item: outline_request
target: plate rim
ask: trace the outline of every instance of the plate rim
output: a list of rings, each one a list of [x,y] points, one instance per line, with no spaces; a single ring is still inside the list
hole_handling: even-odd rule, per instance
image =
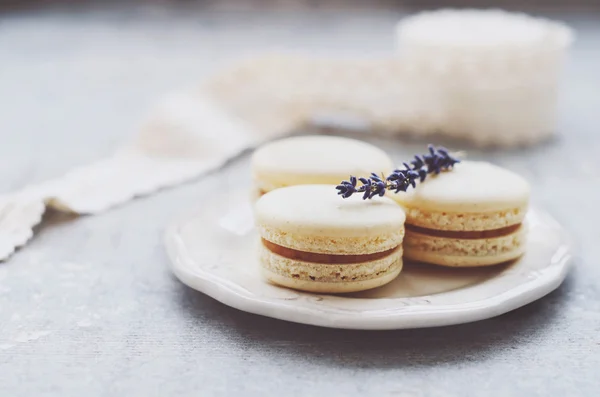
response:
[[[366,330],[386,330],[437,327],[474,322],[498,316],[519,308],[540,299],[560,286],[568,274],[573,262],[573,243],[568,233],[549,213],[533,206],[528,212],[533,212],[545,221],[554,225],[560,237],[561,244],[554,253],[549,266],[535,271],[535,276],[510,287],[498,294],[470,303],[457,303],[445,306],[426,304],[405,304],[392,313],[387,309],[359,312],[334,308],[318,304],[325,296],[329,299],[358,299],[371,300],[371,298],[348,298],[340,296],[289,290],[298,296],[297,298],[279,299],[259,296],[232,281],[201,268],[192,270],[190,263],[192,259],[185,255],[185,246],[177,232],[183,221],[200,212],[201,208],[189,209],[173,219],[165,230],[164,241],[171,271],[184,284],[228,306],[254,314],[292,322],[330,328]],[[496,277],[471,286],[435,295],[441,295],[471,288],[480,288],[487,283],[498,281]],[[313,305],[289,307],[289,300],[297,300],[302,297]],[[427,298],[380,298],[402,301],[423,301]],[[522,274],[512,274],[522,280],[527,277]],[[503,279],[511,274],[498,276]]]

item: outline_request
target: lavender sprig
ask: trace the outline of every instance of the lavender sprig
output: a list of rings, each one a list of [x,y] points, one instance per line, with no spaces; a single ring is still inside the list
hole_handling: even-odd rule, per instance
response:
[[[417,182],[423,182],[429,174],[435,174],[452,169],[455,164],[460,162],[460,160],[450,155],[446,149],[442,147],[435,148],[433,145],[428,145],[428,153],[424,155],[416,155],[410,163],[403,163],[404,169],[396,169],[387,177],[373,173],[369,178],[350,176],[349,181],[343,181],[336,187],[338,194],[343,198],[347,198],[356,193],[363,193],[363,200],[370,199],[376,196],[384,196],[387,189],[396,193],[401,191],[405,192],[410,186],[415,187]],[[363,185],[357,186],[359,180]]]

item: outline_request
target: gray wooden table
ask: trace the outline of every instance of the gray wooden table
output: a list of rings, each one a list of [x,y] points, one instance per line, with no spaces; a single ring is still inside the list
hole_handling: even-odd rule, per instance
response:
[[[204,192],[200,181],[139,200],[98,216],[77,218],[50,213],[32,243],[0,266],[0,396],[118,396],[233,395],[266,396],[290,395],[465,396],[597,396],[600,383],[600,234],[598,230],[600,191],[600,15],[591,13],[550,15],[570,22],[580,34],[567,70],[560,116],[560,139],[533,149],[507,152],[470,152],[476,158],[486,157],[522,173],[534,183],[536,202],[551,211],[572,233],[580,247],[576,268],[561,288],[544,299],[519,310],[488,321],[446,328],[387,332],[360,332],[325,329],[286,323],[239,312],[181,285],[170,275],[162,242],[163,229],[174,214],[197,203]],[[104,157],[135,131],[138,122],[157,99],[173,89],[195,83],[212,70],[236,58],[263,50],[294,49],[323,54],[389,54],[393,49],[392,29],[401,12],[322,13],[312,12],[246,14],[146,7],[66,12],[60,9],[0,15],[0,191],[10,191],[60,175],[73,167]],[[398,160],[422,144],[397,142],[395,155]]]

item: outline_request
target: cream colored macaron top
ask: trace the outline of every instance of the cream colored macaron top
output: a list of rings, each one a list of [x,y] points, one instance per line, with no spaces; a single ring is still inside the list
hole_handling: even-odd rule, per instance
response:
[[[393,169],[393,163],[387,154],[379,148],[365,142],[349,138],[329,136],[301,136],[283,139],[266,144],[255,151],[252,160],[252,173],[258,187],[265,192],[281,187],[305,184],[337,184],[351,175],[368,176],[373,172],[380,173],[387,173]]]
[[[437,175],[429,175],[426,180],[407,192],[389,195],[405,207],[438,212],[482,213],[526,208],[530,197],[530,188],[528,182],[520,176],[506,169],[484,162],[465,161],[455,165],[454,169]]]
[[[379,197],[369,200],[362,200],[359,194],[346,199],[341,198],[333,185],[299,185],[275,190],[261,197],[256,204],[255,209],[256,222],[261,228],[276,229],[289,235],[331,236],[338,237],[375,237],[379,235],[385,235],[403,230],[405,215],[401,207],[386,197]]]

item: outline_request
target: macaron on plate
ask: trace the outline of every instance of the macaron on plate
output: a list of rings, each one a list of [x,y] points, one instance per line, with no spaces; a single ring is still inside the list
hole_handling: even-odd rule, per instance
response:
[[[261,240],[259,251],[262,272],[266,279],[276,284],[304,291],[322,293],[342,293],[362,291],[382,286],[394,280],[402,269],[402,245],[405,215],[401,207],[388,198],[382,196],[366,203],[356,196],[344,201],[332,192],[330,185],[299,185],[275,190],[259,200],[255,209],[255,217]]]
[[[381,330],[441,326],[470,322],[497,316],[539,299],[559,286],[567,274],[571,261],[571,244],[563,228],[546,213],[529,205],[529,185],[517,175],[488,163],[466,162],[459,164],[451,171],[429,176],[415,187],[394,193],[390,191],[407,181],[392,178],[381,183],[376,175],[364,180],[372,190],[365,201],[355,179],[340,189],[343,197],[336,194],[335,179],[345,170],[336,166],[302,167],[301,153],[278,160],[290,159],[288,168],[282,166],[278,175],[269,164],[268,156],[249,166],[247,157],[229,165],[220,173],[249,176],[243,184],[238,179],[214,192],[196,208],[175,219],[167,229],[165,241],[174,274],[185,284],[225,304],[248,312],[294,322],[334,328]],[[373,158],[364,160],[367,166],[380,167],[382,173],[389,172],[389,159],[372,149]],[[247,196],[258,187],[271,187],[260,193],[258,201]],[[292,186],[272,186],[287,181],[286,171],[296,179]],[[418,174],[398,171],[400,176],[419,178]],[[255,170],[251,178],[248,168]]]
[[[260,147],[253,153],[251,161],[251,172],[254,186],[252,192],[256,198],[272,190],[288,186],[308,184],[329,184],[334,185],[349,175],[367,175],[372,172],[387,173],[393,169],[393,164],[390,158],[382,149],[363,141],[338,136],[316,135],[307,135],[277,140],[266,144]]]

